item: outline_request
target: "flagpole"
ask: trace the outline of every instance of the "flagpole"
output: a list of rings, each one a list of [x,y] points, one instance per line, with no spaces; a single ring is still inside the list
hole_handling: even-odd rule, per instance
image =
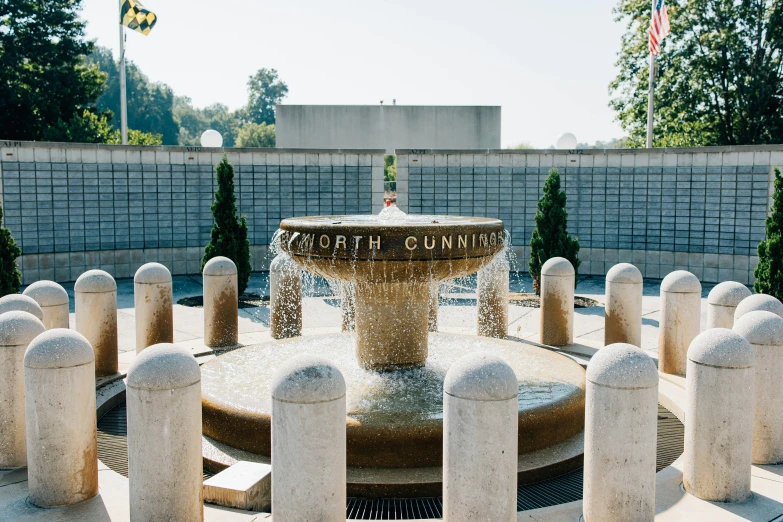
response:
[[[655,56],[651,51],[650,53],[649,83],[648,104],[648,113],[647,126],[646,147],[649,148],[653,148],[653,133],[654,111],[654,99],[655,77]],[[652,0],[651,17],[655,17],[655,0]]]
[[[127,146],[128,142],[127,115],[126,88],[125,46],[125,35],[124,26],[120,22],[120,63],[119,67],[120,81],[120,100],[121,132],[122,144]]]

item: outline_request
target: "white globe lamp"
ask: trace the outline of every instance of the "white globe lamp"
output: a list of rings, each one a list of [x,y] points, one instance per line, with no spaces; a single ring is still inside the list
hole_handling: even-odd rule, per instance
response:
[[[202,147],[218,148],[223,146],[223,139],[220,133],[214,130],[210,129],[204,132],[201,136],[200,140]]]
[[[557,149],[570,150],[577,148],[577,139],[575,135],[571,133],[564,133],[557,139],[556,146]]]

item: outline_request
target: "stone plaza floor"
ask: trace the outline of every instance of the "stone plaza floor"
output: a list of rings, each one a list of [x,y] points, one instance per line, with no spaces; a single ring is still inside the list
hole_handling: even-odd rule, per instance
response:
[[[697,520],[783,522],[782,508],[779,499],[783,497],[783,466],[753,466],[753,496],[748,501],[730,504],[703,501],[683,492],[682,486],[682,457],[658,474],[656,480],[656,522],[689,522]],[[77,505],[59,509],[41,509],[33,507],[27,500],[27,473],[24,469],[0,473],[0,520],[24,520],[43,522],[82,520],[116,522],[129,520],[128,480],[99,461],[100,496]],[[604,311],[603,307],[605,282],[603,277],[583,277],[578,280],[576,295],[595,299],[599,305],[575,310],[575,345],[564,348],[578,359],[584,354],[584,363],[603,343]],[[439,330],[474,335],[476,328],[475,279],[467,278],[441,290],[439,313]],[[323,281],[310,280],[305,283],[306,297],[303,304],[304,335],[315,335],[340,331],[341,318],[339,304]],[[121,370],[125,372],[135,356],[135,329],[132,279],[118,279],[119,345]],[[188,348],[203,361],[213,357],[203,343],[203,309],[174,304],[175,342]],[[643,348],[656,359],[660,302],[660,280],[646,280],[644,284],[643,311]],[[266,305],[239,309],[240,343],[247,345],[271,340],[269,329],[269,312]],[[539,309],[509,305],[509,337],[534,343],[538,341]],[[580,520],[581,500],[556,506],[519,512],[517,521],[562,522]],[[208,522],[258,522],[272,519],[271,514],[241,511],[206,503],[203,518]],[[661,376],[658,391],[667,399],[668,409],[682,417],[685,401],[684,378],[676,376]],[[178,276],[173,279],[174,301],[203,294],[200,276]],[[247,292],[268,296],[268,273],[258,272],[252,275]],[[510,289],[514,292],[531,291],[532,283],[526,274],[517,277],[512,273]],[[701,317],[703,329],[706,325],[706,297],[713,285],[703,285]],[[73,283],[64,285],[73,300]],[[75,323],[71,305],[71,327]]]

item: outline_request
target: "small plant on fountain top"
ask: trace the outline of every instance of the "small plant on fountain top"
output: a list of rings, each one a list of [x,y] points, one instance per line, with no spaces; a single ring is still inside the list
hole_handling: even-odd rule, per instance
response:
[[[234,192],[234,174],[233,167],[224,154],[222,159],[216,168],[217,188],[214,201],[211,207],[214,219],[210,242],[206,245],[201,266],[202,272],[206,263],[211,259],[218,256],[223,256],[233,260],[237,267],[238,279],[238,291],[241,296],[247,287],[252,268],[247,226],[245,216],[237,217],[236,198]]]
[[[3,227],[3,209],[0,205],[0,297],[10,294],[18,293],[21,282],[21,275],[16,260],[22,253],[20,248],[16,244],[9,230]]]
[[[567,231],[567,221],[568,213],[566,209],[567,198],[565,192],[560,189],[560,177],[557,169],[551,169],[543,187],[543,195],[538,202],[535,223],[530,243],[529,271],[533,279],[534,290],[536,294],[540,295],[540,280],[541,268],[546,261],[554,257],[562,257],[570,261],[577,274],[580,263],[578,256],[580,247],[577,237],[571,237]]]
[[[758,246],[759,263],[754,272],[755,277],[754,290],[758,293],[767,294],[783,300],[783,178],[779,169],[775,168],[775,176],[772,208],[769,215],[766,219],[766,231],[765,238]]]

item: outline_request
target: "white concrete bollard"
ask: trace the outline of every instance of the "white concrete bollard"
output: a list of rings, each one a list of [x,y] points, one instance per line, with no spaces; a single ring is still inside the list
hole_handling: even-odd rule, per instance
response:
[[[28,488],[30,501],[41,508],[76,504],[98,495],[98,471],[96,405],[93,350],[86,338],[76,331],[65,329],[51,329],[37,336],[29,345],[24,356],[25,384],[26,435],[28,454]]]
[[[767,311],[775,314],[783,318],[783,303],[773,296],[764,294],[753,294],[740,302],[735,311],[734,318],[735,322],[744,315],[753,311]]]
[[[439,295],[440,285],[437,281],[431,282],[430,289],[430,298],[428,320],[428,332],[438,332]]]
[[[621,263],[611,267],[606,276],[605,303],[605,334],[604,345],[606,346],[617,343],[625,343],[640,347],[641,343],[643,280],[641,272],[633,264]]]
[[[687,353],[689,346],[700,330],[701,285],[696,276],[689,272],[680,270],[672,272],[663,279],[660,291],[661,305],[659,335],[659,370],[664,373],[678,375],[685,375],[687,367]]]
[[[541,304],[540,323],[540,343],[553,346],[562,346],[573,344],[574,332],[574,306],[575,272],[573,267],[567,259],[560,257],[554,257],[545,262],[541,270],[541,293],[540,300]]]
[[[14,311],[0,314],[0,406],[0,469],[12,469],[26,466],[27,460],[25,425],[24,363],[24,354],[30,342],[45,331],[44,325],[38,318],[26,312]]]
[[[683,482],[686,491],[700,499],[719,502],[740,502],[750,496],[754,393],[754,351],[746,339],[730,330],[717,328],[700,333],[693,341],[688,350],[686,383],[685,434]]]
[[[752,448],[752,461],[756,464],[778,464],[783,463],[783,392],[783,319],[773,313],[765,311],[755,311],[743,315],[734,326],[734,332],[744,337],[753,347],[755,358],[755,399]]]
[[[584,492],[583,513],[585,521],[596,522],[624,521],[631,522],[653,521],[655,513],[655,497],[657,428],[658,374],[654,361],[635,345],[618,343],[603,347],[590,361],[587,368],[584,470]]]
[[[499,357],[485,352],[473,352],[462,357],[449,368],[444,381],[443,500],[443,519],[447,522],[486,520],[510,522],[517,520],[518,395],[518,381],[511,367]]]
[[[69,298],[67,293],[62,286],[52,281],[38,281],[28,286],[24,291],[23,294],[35,300],[41,308],[43,315],[43,323],[47,329],[58,328],[69,328]]]
[[[744,285],[740,283],[731,281],[726,281],[715,286],[708,295],[707,302],[707,328],[723,328],[732,329],[734,322],[734,316],[736,309],[740,302],[751,295],[751,291]]]
[[[128,472],[130,495],[130,521],[143,522],[155,520],[178,521],[203,520],[202,483],[202,469],[201,374],[197,361],[188,351],[173,344],[158,344],[149,347],[135,358],[128,372],[126,398],[128,422]]]
[[[508,311],[509,273],[510,267],[506,255],[507,251],[503,250],[488,264],[479,270],[477,276],[477,334],[481,336],[499,338],[505,338],[508,333]]]
[[[40,306],[35,300],[28,296],[20,294],[10,294],[0,298],[0,314],[11,311],[21,311],[29,313],[33,315],[42,321],[44,317],[43,312]]]
[[[293,337],[301,335],[302,325],[302,270],[287,254],[281,253],[273,259],[270,265],[269,273],[270,281],[270,324],[271,336],[276,339]]]
[[[157,263],[147,263],[139,268],[134,277],[134,299],[136,330],[136,350],[137,354],[149,346],[162,343],[173,343],[173,311],[172,280],[170,272],[164,265]]]
[[[101,270],[90,270],[79,276],[74,286],[76,330],[87,338],[93,348],[95,356],[95,377],[101,377],[116,374],[118,369],[117,287],[114,278],[106,272]]]
[[[272,507],[276,520],[338,522],[344,522],[346,515],[346,416],[345,380],[339,370],[326,360],[313,356],[300,356],[286,361],[275,374],[271,383],[272,397]]]
[[[211,347],[224,347],[236,345],[238,341],[238,276],[237,267],[231,259],[221,256],[210,259],[205,265],[203,271],[203,300],[205,345]]]

